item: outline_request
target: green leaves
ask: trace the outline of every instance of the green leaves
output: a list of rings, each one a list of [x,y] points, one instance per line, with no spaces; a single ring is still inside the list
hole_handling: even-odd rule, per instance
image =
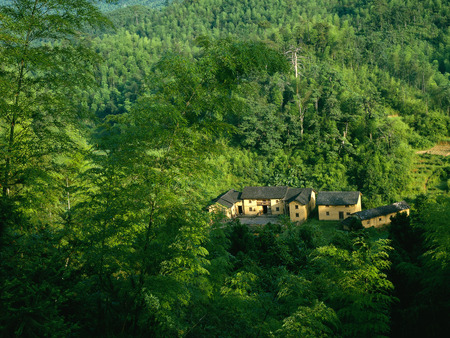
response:
[[[428,196],[421,196],[416,199],[411,213],[411,217],[401,214],[391,220],[390,234],[395,250],[392,260],[393,268],[390,277],[396,287],[396,295],[400,300],[392,309],[393,324],[392,329],[393,335],[402,332],[409,334],[429,334],[431,329],[433,335],[444,335],[449,326],[445,313],[449,307],[448,296],[450,292],[448,281],[450,273],[448,255],[449,234],[448,229],[448,208],[449,200],[448,196],[442,195],[435,198]]]
[[[70,143],[66,135],[65,124],[76,120],[77,115],[67,97],[76,85],[86,85],[92,79],[85,67],[95,59],[93,52],[83,44],[76,40],[88,25],[100,25],[108,22],[90,1],[36,1],[22,0],[13,2],[8,6],[0,6],[1,19],[0,28],[3,33],[0,43],[0,57],[2,61],[0,68],[0,85],[3,93],[0,106],[0,135],[3,156],[0,161],[0,168],[2,176],[2,196],[13,195],[24,187],[39,186],[38,179],[30,180],[29,172],[49,171],[49,154],[55,155],[55,150],[60,152]],[[37,165],[38,161],[45,165]]]
[[[331,246],[318,248],[313,255],[313,262],[319,274],[316,280],[317,286],[326,288],[322,291],[327,294],[328,302],[335,311],[342,324],[342,332],[344,336],[364,336],[376,334],[380,335],[388,333],[390,320],[389,313],[390,306],[394,300],[391,294],[394,285],[387,279],[386,271],[390,266],[388,251],[392,249],[387,240],[379,240],[372,245],[361,239],[356,239],[354,242],[355,250],[351,252]]]
[[[215,61],[215,78],[222,84],[229,85],[241,82],[243,79],[251,77],[253,75],[266,73],[272,75],[278,72],[284,72],[288,70],[288,64],[282,54],[275,50],[260,42],[248,42],[234,41],[230,39],[219,40],[213,47],[208,47],[207,51],[209,55],[208,57]]]
[[[335,334],[338,330],[339,324],[339,320],[334,310],[328,307],[322,302],[317,302],[316,300],[312,307],[300,306],[295,313],[284,319],[282,328],[277,331],[276,330],[277,336],[286,337],[330,337],[335,336]]]
[[[441,268],[445,270],[449,270],[450,262],[449,252],[450,250],[450,234],[448,226],[450,219],[449,207],[450,203],[450,197],[446,196],[442,196],[437,199],[435,203],[431,202],[427,205],[427,209],[425,211],[424,209],[425,223],[422,228],[425,230],[425,237],[429,250],[427,253],[430,257],[433,262],[434,260],[437,264],[441,264]]]

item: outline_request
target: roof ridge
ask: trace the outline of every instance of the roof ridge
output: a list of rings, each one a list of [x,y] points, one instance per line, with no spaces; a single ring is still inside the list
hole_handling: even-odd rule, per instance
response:
[[[353,214],[354,215],[358,216],[361,220],[364,220],[380,216],[384,216],[393,213],[399,212],[403,210],[410,209],[410,208],[409,204],[404,201],[400,201],[387,205],[385,205],[374,208],[359,211]]]

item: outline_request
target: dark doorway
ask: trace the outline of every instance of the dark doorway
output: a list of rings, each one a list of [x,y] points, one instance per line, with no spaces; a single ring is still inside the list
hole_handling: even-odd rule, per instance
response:
[[[263,214],[267,214],[268,210],[268,208],[265,204],[263,207]]]
[[[339,212],[339,219],[342,220],[344,219],[344,212]]]
[[[240,214],[244,213],[243,212],[242,206],[238,206],[238,213]]]

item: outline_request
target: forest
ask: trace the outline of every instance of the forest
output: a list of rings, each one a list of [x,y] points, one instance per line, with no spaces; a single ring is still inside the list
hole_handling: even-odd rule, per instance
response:
[[[440,0],[181,0],[167,1],[109,0],[0,0],[0,337],[147,337],[444,337],[450,331],[450,134],[450,3]],[[311,220],[299,225],[282,218],[279,223],[254,228],[206,211],[212,199],[227,190],[259,185],[302,187],[318,190],[361,191],[364,209],[405,200],[412,206],[410,217],[400,213],[387,228],[343,230],[339,222]]]

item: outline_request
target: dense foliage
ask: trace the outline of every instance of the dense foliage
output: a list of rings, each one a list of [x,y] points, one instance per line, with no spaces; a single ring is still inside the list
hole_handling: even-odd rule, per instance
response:
[[[367,207],[393,201],[418,193],[409,173],[413,166],[412,149],[426,147],[447,136],[450,89],[447,63],[449,55],[445,48],[448,34],[445,23],[449,6],[436,4],[413,1],[404,6],[391,2],[344,3],[340,1],[299,2],[277,1],[204,1],[175,3],[160,12],[141,7],[132,7],[110,14],[118,30],[98,37],[94,44],[107,61],[96,70],[100,88],[82,100],[80,105],[93,111],[100,117],[127,112],[140,95],[151,88],[146,81],[153,72],[152,66],[168,49],[195,58],[201,55],[205,40],[230,39],[262,41],[285,55],[291,66],[291,70],[270,76],[260,76],[239,84],[232,94],[244,96],[243,103],[252,107],[238,114],[229,109],[225,117],[236,129],[227,153],[235,154],[236,148],[244,154],[226,159],[233,165],[223,176],[242,174],[234,180],[241,183],[252,181],[261,184],[285,184],[311,186],[320,189],[359,189],[364,193]]]
[[[283,336],[287,337],[441,336],[448,332],[449,294],[449,159],[436,155],[418,156],[414,151],[448,139],[450,104],[449,4],[441,1],[352,0],[247,0],[152,1],[19,0],[0,2],[0,331],[2,336]],[[223,191],[252,184],[312,187],[318,190],[361,190],[365,208],[406,199],[414,206],[410,217],[398,216],[386,232],[367,230],[341,231],[338,224],[313,221],[297,226],[284,219],[281,224],[252,229],[204,212],[209,200]],[[108,20],[101,11],[124,7],[108,14]]]

